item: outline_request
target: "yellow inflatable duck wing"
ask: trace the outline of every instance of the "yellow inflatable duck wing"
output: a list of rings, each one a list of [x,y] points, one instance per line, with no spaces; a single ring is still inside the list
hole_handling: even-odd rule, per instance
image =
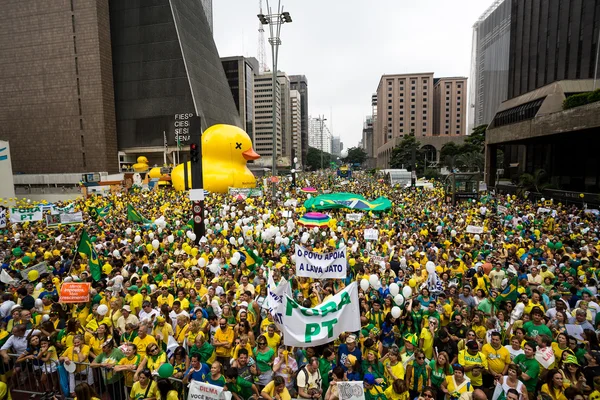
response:
[[[260,157],[253,149],[251,140],[247,133],[239,127],[222,124],[218,124],[207,129],[202,135],[203,187],[210,192],[227,193],[229,187],[240,188],[254,188],[256,184],[256,179],[246,165],[247,160],[254,160]],[[184,165],[180,163],[172,172],[171,176],[173,187],[179,191],[184,191]],[[191,177],[190,161],[185,164],[188,171],[188,187],[190,187]]]

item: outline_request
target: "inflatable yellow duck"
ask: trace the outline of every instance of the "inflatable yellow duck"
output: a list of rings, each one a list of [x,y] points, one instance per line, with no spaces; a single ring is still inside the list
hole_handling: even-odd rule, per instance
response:
[[[246,165],[247,160],[254,160],[260,157],[253,149],[251,140],[247,133],[239,127],[222,124],[218,124],[207,129],[202,136],[203,187],[210,192],[227,193],[229,187],[240,188],[254,188],[256,184],[256,179]],[[172,172],[171,176],[173,187],[179,191],[184,191],[184,164],[179,164]],[[188,188],[190,185],[191,177],[190,161],[185,164],[188,171]]]
[[[136,172],[145,172],[147,171],[149,166],[148,164],[148,160],[145,156],[141,156],[137,158],[137,163],[132,166],[133,170]]]

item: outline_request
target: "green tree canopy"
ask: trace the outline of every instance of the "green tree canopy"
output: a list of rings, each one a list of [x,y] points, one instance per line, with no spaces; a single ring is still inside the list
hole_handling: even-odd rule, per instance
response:
[[[315,171],[321,168],[321,154],[323,154],[323,168],[328,168],[331,162],[336,160],[336,157],[329,153],[323,152],[317,148],[309,147],[307,154],[307,166],[311,171]]]
[[[355,164],[362,164],[366,161],[367,157],[367,153],[362,148],[358,147],[352,147],[348,149],[348,156],[342,160],[346,163]]]
[[[417,171],[424,154],[420,144],[413,135],[406,135],[398,145],[392,149],[392,153],[390,163],[390,167],[395,169],[398,168],[404,168],[408,170],[412,170],[413,151],[414,150],[417,167]]]

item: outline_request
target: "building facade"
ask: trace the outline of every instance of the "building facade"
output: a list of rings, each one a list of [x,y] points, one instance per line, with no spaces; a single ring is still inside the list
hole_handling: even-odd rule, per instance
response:
[[[300,93],[301,99],[301,147],[302,153],[297,158],[302,161],[302,165],[306,165],[306,160],[309,144],[309,136],[308,91],[308,82],[306,76],[302,75],[290,75],[289,77],[291,90],[296,90]]]
[[[434,94],[434,136],[446,136],[465,135],[467,123],[466,119],[467,99],[467,77],[451,77],[449,78],[441,78],[435,79]]]
[[[277,152],[276,157],[281,156],[282,144],[281,88],[278,83],[275,89],[275,99],[273,99],[273,93],[272,82],[273,76],[270,72],[266,74],[260,74],[255,76],[254,100],[255,118],[255,137],[254,144],[256,152],[262,156],[259,161],[267,165],[271,165],[273,150],[273,122],[276,126]],[[276,112],[275,121],[273,121],[273,101],[275,101]]]
[[[254,76],[258,71],[258,61],[254,58],[247,58],[240,56],[235,57],[227,57],[221,58],[222,65],[237,109],[246,131],[250,137],[254,140]]]
[[[301,123],[302,114],[301,103],[301,96],[298,90],[290,90],[291,122],[292,146],[295,155],[300,161],[302,152]]]
[[[342,144],[341,139],[339,136],[332,136],[331,139],[331,154],[335,155],[336,156],[340,156],[342,148]]]
[[[282,138],[282,145],[281,156],[282,158],[281,163],[288,166],[291,158],[293,138],[292,133],[292,117],[291,110],[290,87],[289,77],[284,73],[278,73],[278,82],[280,87],[281,99]]]
[[[9,140],[13,151],[13,170],[15,174],[101,172],[117,173],[122,155],[135,160],[136,155],[146,155],[152,164],[162,164],[165,139],[172,153],[177,145],[175,137],[175,114],[192,113],[201,116],[203,129],[219,122],[242,127],[218,54],[208,19],[211,0],[155,0],[150,3],[118,0],[88,0],[45,2],[23,0],[4,4],[0,21],[0,76],[3,81],[0,88],[3,105],[0,109],[0,139]],[[32,137],[44,150],[44,157],[31,157]]]
[[[520,0],[511,2],[510,47],[507,99],[511,99],[556,81],[594,78],[597,65],[598,41],[600,25],[600,1],[564,0],[541,1],[537,0]]]
[[[326,124],[325,119],[321,117],[315,118],[309,116],[309,146],[318,149],[327,153],[331,153],[331,133],[329,129]]]
[[[471,71],[469,86],[469,99],[470,105],[469,116],[471,128],[491,122],[499,105],[507,99],[510,40],[511,12],[512,0],[496,0],[473,25],[473,33]]]

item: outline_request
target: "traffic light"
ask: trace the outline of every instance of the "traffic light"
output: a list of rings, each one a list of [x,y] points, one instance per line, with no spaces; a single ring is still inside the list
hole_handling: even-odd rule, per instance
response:
[[[197,143],[191,143],[190,146],[190,158],[192,163],[198,163],[199,159],[199,147]]]

